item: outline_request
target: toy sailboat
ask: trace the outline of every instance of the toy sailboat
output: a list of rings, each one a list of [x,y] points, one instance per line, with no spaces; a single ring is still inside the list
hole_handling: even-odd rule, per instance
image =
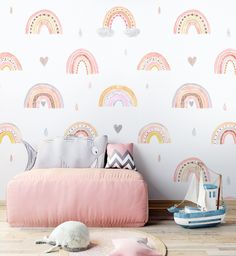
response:
[[[192,175],[192,179],[184,200],[178,205],[176,205],[168,209],[168,211],[174,214],[174,219],[177,224],[183,227],[188,228],[200,228],[214,226],[223,222],[226,213],[226,209],[223,203],[222,196],[222,176],[218,174],[219,179],[218,186],[214,184],[204,183],[203,178],[203,173],[204,172],[200,171],[200,176],[199,181],[196,177],[196,175]],[[184,201],[189,201],[197,205],[193,207],[186,206],[183,208],[178,208]]]

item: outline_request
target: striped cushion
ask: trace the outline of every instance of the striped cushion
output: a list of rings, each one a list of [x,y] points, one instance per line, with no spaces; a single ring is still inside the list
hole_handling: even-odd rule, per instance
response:
[[[136,170],[133,157],[133,143],[128,143],[130,144],[108,144],[107,147],[107,162],[105,168],[114,168],[125,169]]]

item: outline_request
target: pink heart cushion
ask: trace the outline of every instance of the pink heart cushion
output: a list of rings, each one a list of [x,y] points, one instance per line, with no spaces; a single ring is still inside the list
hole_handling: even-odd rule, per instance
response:
[[[132,241],[129,239],[116,239],[112,241],[115,247],[115,251],[114,249],[109,255],[110,256],[161,256],[161,254],[150,248],[144,243],[141,243],[136,241]]]

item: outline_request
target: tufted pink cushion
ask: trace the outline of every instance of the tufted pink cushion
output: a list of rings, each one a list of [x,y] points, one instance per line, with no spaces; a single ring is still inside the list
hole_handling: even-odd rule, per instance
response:
[[[37,169],[26,172],[16,176],[8,183],[7,190],[7,213],[8,221],[11,226],[56,226],[61,223],[70,220],[78,220],[90,226],[122,226],[133,227],[142,226],[147,222],[148,216],[148,201],[147,186],[140,173],[135,171],[127,170],[95,169],[63,169]]]

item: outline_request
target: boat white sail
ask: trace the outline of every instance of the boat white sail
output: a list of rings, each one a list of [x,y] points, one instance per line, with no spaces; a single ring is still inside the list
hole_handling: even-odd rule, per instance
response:
[[[226,213],[226,209],[224,204],[220,205],[219,202],[222,195],[221,189],[222,189],[221,175],[218,173],[219,179],[219,185],[217,186],[212,183],[204,183],[204,178],[203,171],[199,170],[200,176],[198,180],[195,174],[192,175],[190,184],[184,200],[178,205],[169,208],[168,211],[174,214],[174,219],[176,223],[183,227],[188,228],[199,228],[215,226],[223,222]],[[197,204],[197,207],[194,207],[186,205],[182,208],[178,208],[185,200],[190,201]]]
[[[206,209],[206,190],[204,188],[203,173],[204,172],[200,171],[199,187],[199,191],[197,203],[202,209]]]
[[[196,178],[195,174],[192,174],[191,179],[191,181],[189,185],[188,190],[185,197],[185,200],[190,201],[196,204],[198,203],[199,186],[199,183],[197,179]]]

